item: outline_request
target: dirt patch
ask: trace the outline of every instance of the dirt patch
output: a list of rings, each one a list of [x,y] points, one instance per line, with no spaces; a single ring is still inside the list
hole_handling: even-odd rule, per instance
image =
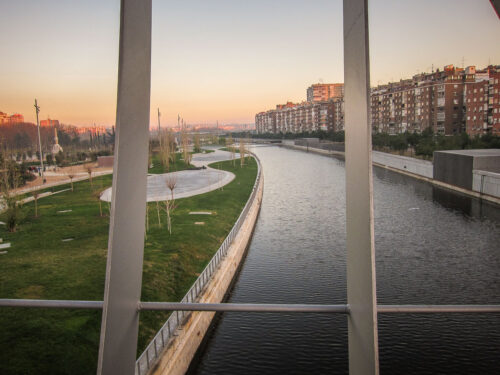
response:
[[[39,299],[43,294],[45,289],[43,286],[39,285],[32,285],[22,289],[17,293],[19,298],[32,299]]]

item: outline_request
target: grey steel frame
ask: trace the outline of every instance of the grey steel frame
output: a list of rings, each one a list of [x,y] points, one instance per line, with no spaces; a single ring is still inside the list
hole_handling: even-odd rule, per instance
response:
[[[104,301],[71,301],[0,299],[0,307],[17,307],[95,309],[103,309],[98,366],[98,374],[144,374],[168,343],[168,339],[190,311],[336,313],[347,314],[349,331],[349,368],[351,374],[378,374],[377,313],[500,313],[500,305],[376,305],[373,227],[373,202],[371,166],[371,132],[368,115],[369,83],[368,17],[367,0],[344,0],[344,54],[345,76],[347,249],[347,271],[348,305],[249,304],[196,304],[196,299],[222,260],[241,225],[256,194],[257,183],[261,177],[260,162],[257,181],[251,196],[232,230],[208,265],[181,302],[140,302],[146,201],[147,144],[149,129],[151,57],[151,0],[121,0],[121,11],[116,130],[115,163],[113,177],[113,194]],[[139,310],[165,310],[174,312],[135,364],[134,360],[137,344]]]
[[[280,312],[303,313],[335,313],[350,314],[350,306],[347,304],[331,305],[297,304],[260,304],[238,303],[206,303],[184,302],[140,302],[137,308],[140,311],[195,311],[218,312]],[[377,313],[450,313],[500,313],[500,305],[377,305]],[[103,301],[52,300],[20,299],[0,299],[0,307],[58,308],[75,309],[102,309]]]
[[[344,53],[345,124],[346,216],[347,278],[347,300],[350,307],[348,322],[349,370],[351,374],[379,374],[377,314],[374,239],[371,133],[369,114],[370,83],[368,23],[368,0],[343,0]]]

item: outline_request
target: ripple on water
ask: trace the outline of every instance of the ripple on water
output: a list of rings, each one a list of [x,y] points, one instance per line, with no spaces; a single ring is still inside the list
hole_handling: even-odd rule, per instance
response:
[[[375,233],[378,301],[382,304],[475,304],[500,303],[500,210],[496,207],[438,189],[429,184],[384,169],[374,168]],[[230,302],[281,303],[346,303],[345,238],[345,181],[343,161],[322,156],[272,147],[256,147],[255,151],[262,161],[265,179],[264,199],[257,227],[244,264],[229,298]],[[227,313],[220,318],[197,365],[190,372],[197,374],[343,374],[348,373],[347,356],[347,322],[345,316],[322,314],[257,314]],[[500,350],[500,327],[498,315],[457,314],[411,315],[380,315],[379,320],[380,365],[382,374],[488,374],[498,372],[498,354]]]

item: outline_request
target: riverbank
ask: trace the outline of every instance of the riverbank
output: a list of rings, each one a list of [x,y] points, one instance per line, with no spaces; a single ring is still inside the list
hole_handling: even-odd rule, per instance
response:
[[[433,179],[433,167],[431,162],[423,160],[402,156],[385,153],[378,151],[372,151],[372,161],[374,166],[388,169],[398,173],[410,176],[417,179],[426,181],[434,185],[466,195],[491,202],[500,205],[500,198],[498,197],[463,188]],[[301,146],[288,143],[280,145],[280,147],[323,155],[345,158],[345,152],[341,151],[329,150],[308,146]]]
[[[99,202],[93,194],[89,180],[74,184],[75,192],[67,191],[44,198],[38,202],[39,217],[34,219],[34,203],[27,203],[22,207],[25,217],[17,233],[10,233],[0,226],[1,237],[12,244],[7,253],[0,255],[0,298],[11,298],[102,300],[103,296],[109,222],[107,202],[102,204],[103,216],[99,215]],[[160,226],[155,202],[148,204],[149,228],[145,242],[142,301],[179,301],[200,274],[231,229],[251,193],[257,172],[257,165],[253,159],[243,168],[230,162],[220,162],[220,168],[234,174],[236,178],[222,189],[176,201],[177,207],[172,216],[172,236],[167,232],[165,211],[160,210]],[[55,373],[90,374],[96,371],[101,311],[41,310],[5,308],[0,310],[0,322],[2,329],[0,340],[0,373],[11,374],[40,373]],[[141,312],[138,353],[142,352],[170,314],[165,312]],[[111,185],[111,175],[93,179],[94,188],[101,190]]]

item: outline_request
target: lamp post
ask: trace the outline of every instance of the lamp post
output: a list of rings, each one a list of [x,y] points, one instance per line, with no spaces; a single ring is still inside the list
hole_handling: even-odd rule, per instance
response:
[[[42,149],[41,144],[40,129],[39,118],[39,114],[40,108],[37,104],[37,99],[35,99],[35,104],[34,106],[36,110],[37,129],[38,135],[39,151],[41,170],[42,184],[46,183],[45,182],[44,174],[43,157]]]

